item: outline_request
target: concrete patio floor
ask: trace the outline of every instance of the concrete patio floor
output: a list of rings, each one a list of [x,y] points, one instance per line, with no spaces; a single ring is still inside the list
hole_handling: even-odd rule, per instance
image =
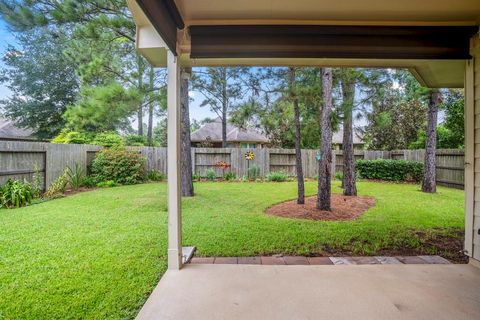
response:
[[[136,318],[141,320],[164,319],[381,319],[480,319],[480,269],[470,265],[327,265],[323,266],[281,265],[233,265],[191,264],[186,266],[180,271],[167,271]]]

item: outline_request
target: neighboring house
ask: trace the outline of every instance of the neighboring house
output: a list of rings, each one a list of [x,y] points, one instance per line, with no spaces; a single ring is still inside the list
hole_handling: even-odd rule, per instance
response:
[[[227,147],[232,148],[262,148],[269,144],[269,139],[264,135],[252,129],[242,129],[227,122]],[[222,123],[219,117],[212,122],[206,124],[191,134],[192,147],[211,147],[218,148],[222,147]]]
[[[33,131],[30,129],[21,128],[17,126],[14,121],[0,117],[0,140],[35,140],[35,137],[33,137]]]
[[[337,132],[333,133],[332,140],[332,145],[335,150],[343,150],[343,129],[339,129]],[[354,129],[353,137],[353,141],[354,149],[363,149],[365,144],[363,140],[363,134],[357,130]]]

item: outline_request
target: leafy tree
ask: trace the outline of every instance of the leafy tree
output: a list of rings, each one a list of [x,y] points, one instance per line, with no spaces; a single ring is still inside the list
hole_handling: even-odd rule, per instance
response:
[[[167,145],[167,124],[166,119],[162,119],[162,120],[158,122],[153,131],[154,139],[155,143],[156,143],[161,147],[166,147]]]
[[[66,122],[62,116],[67,107],[75,102],[79,83],[78,78],[75,74],[75,66],[64,54],[66,39],[62,36],[56,36],[44,28],[23,33],[17,36],[20,49],[9,47],[3,59],[5,66],[0,72],[0,82],[5,83],[12,92],[11,98],[0,101],[0,105],[5,116],[14,120],[22,127],[32,128],[36,136],[41,139],[49,139],[58,134]]]
[[[52,143],[65,144],[86,144],[90,142],[90,141],[85,133],[73,131],[69,131],[65,129],[63,129],[58,135],[51,140]]]
[[[111,132],[103,132],[96,134],[91,144],[98,145],[108,148],[120,148],[124,146],[125,145],[125,141],[124,140],[118,133],[110,131]]]
[[[148,144],[147,138],[148,137],[141,135],[130,134],[125,137],[125,145],[130,146],[147,146]]]
[[[450,129],[446,128],[444,124],[437,126],[436,133],[437,137],[436,139],[437,143],[436,145],[438,149],[452,149],[459,148],[457,137],[457,135],[453,133]],[[418,131],[417,140],[411,143],[408,147],[410,149],[424,149],[426,145],[426,134],[425,130]]]
[[[160,104],[155,92],[163,87],[163,78],[164,72],[153,72],[144,58],[137,54],[134,44],[135,36],[135,26],[124,0],[86,0],[81,2],[73,0],[60,1],[50,0],[0,0],[0,13],[14,32],[22,33],[41,28],[48,28],[56,36],[62,39],[63,51],[75,68],[71,75],[78,74],[81,80],[81,86],[108,86],[113,82],[121,84],[126,88],[135,87],[141,97],[137,102],[138,132],[143,133],[143,110],[148,104],[149,119],[153,118],[154,108]],[[151,134],[153,122],[149,121],[149,131]],[[150,81],[152,73],[155,81]],[[57,115],[61,120],[61,112]],[[143,80],[149,78],[148,82]]]
[[[94,132],[115,131],[130,125],[127,118],[136,110],[140,97],[138,91],[134,88],[126,89],[118,83],[112,83],[106,86],[96,87],[87,86],[82,88],[79,99],[76,104],[69,107],[64,116],[67,122],[67,127],[75,131],[96,133]]]
[[[443,101],[439,108],[445,111],[445,116],[443,124],[445,129],[449,131],[448,136],[445,142],[440,139],[437,142],[442,144],[438,148],[463,148],[465,142],[464,133],[465,135],[464,123],[465,125],[464,116],[464,95],[462,90],[448,90],[443,96]],[[447,136],[446,134],[442,134],[442,136]]]
[[[418,131],[425,130],[426,124],[426,120],[427,100],[425,100],[425,90],[421,88],[417,81],[406,71],[398,70],[393,73],[383,75],[384,80],[379,82],[374,89],[375,90],[369,102],[369,108],[364,113],[367,123],[363,131],[365,139],[367,143],[367,148],[377,150],[383,150],[406,149],[413,142],[417,139]]]

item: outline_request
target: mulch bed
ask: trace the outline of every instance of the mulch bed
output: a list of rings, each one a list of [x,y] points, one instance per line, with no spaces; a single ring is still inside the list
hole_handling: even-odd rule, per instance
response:
[[[342,221],[353,220],[357,218],[370,208],[375,206],[375,199],[371,197],[355,196],[345,196],[337,194],[333,194],[331,197],[331,205],[332,211],[323,211],[316,208],[317,197],[313,196],[305,198],[305,204],[301,205],[297,204],[296,199],[274,205],[266,210],[266,214],[289,218],[317,220],[332,221]]]

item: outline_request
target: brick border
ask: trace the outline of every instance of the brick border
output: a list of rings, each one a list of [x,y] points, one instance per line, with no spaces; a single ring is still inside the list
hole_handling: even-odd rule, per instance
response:
[[[259,265],[347,265],[396,264],[452,264],[448,260],[438,255],[428,256],[397,256],[393,257],[387,256],[374,256],[352,257],[316,257],[294,256],[286,256],[276,255],[274,256],[237,257],[193,257],[190,263],[193,264],[236,264]]]

